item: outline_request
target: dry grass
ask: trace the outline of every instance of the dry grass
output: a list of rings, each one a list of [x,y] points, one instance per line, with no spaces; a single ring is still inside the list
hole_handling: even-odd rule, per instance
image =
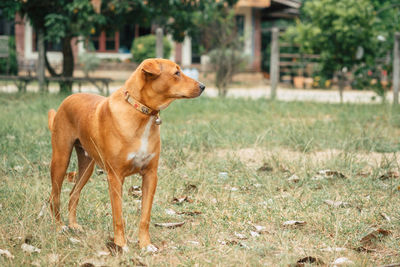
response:
[[[46,110],[59,104],[62,98],[57,96],[26,96],[4,95],[0,97],[1,138],[0,143],[0,249],[8,249],[15,259],[0,256],[0,266],[47,265],[74,266],[89,262],[97,266],[135,265],[140,262],[149,266],[203,265],[222,266],[288,266],[307,256],[313,256],[328,264],[340,257],[346,257],[357,266],[375,266],[400,261],[400,178],[380,179],[381,175],[393,171],[399,171],[398,138],[396,133],[399,127],[397,114],[381,106],[347,106],[289,103],[266,103],[258,101],[200,99],[196,101],[176,103],[163,113],[163,150],[159,173],[160,178],[152,214],[152,223],[185,221],[184,226],[173,229],[150,226],[153,242],[161,250],[154,255],[141,253],[136,243],[140,201],[128,194],[129,188],[142,182],[137,176],[127,178],[124,187],[124,213],[130,252],[120,256],[98,256],[98,251],[107,251],[106,244],[112,234],[111,211],[105,174],[95,174],[83,191],[78,208],[78,220],[84,228],[84,233],[57,233],[46,205],[42,216],[38,216],[49,195],[50,185],[48,165],[50,157],[50,140],[46,125]],[[386,236],[380,235],[369,243],[361,243],[361,238],[378,227],[391,232]],[[65,182],[62,194],[62,219],[67,220],[67,198],[73,184]],[[345,174],[345,178],[338,177],[314,179],[318,171],[326,169],[335,170]],[[41,249],[40,253],[27,254],[20,247],[25,241]],[[194,202],[172,203],[172,198],[188,195]],[[350,205],[343,207],[331,207],[324,200],[343,201]],[[306,225],[287,227],[282,224],[290,220],[306,221]],[[255,237],[251,236],[251,231],[255,231],[254,225],[264,226],[266,230]],[[170,210],[177,212],[201,212],[195,216],[172,214]],[[329,247],[346,249],[339,252],[323,251]],[[70,170],[76,169],[76,159],[72,160]],[[298,177],[297,183],[287,179],[294,175]],[[245,235],[245,239],[239,239],[237,234]],[[239,113],[230,107],[239,107]],[[265,114],[259,111],[267,106]],[[376,119],[377,114],[386,119]],[[79,239],[76,244],[71,238]],[[262,117],[267,119],[260,123]]]

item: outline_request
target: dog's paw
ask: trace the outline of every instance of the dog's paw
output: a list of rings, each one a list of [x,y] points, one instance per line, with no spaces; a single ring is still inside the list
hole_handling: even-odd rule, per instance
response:
[[[154,253],[158,251],[158,248],[152,244],[151,244],[147,245],[148,246],[142,248],[142,251],[146,253]]]
[[[69,228],[69,227],[65,225],[61,225],[57,227],[58,234],[59,232],[60,234],[68,232]]]
[[[128,253],[129,251],[129,247],[126,245],[122,247],[123,254],[124,253]]]
[[[69,227],[72,231],[79,232],[84,232],[84,230],[82,226],[76,223],[72,224],[70,224]]]

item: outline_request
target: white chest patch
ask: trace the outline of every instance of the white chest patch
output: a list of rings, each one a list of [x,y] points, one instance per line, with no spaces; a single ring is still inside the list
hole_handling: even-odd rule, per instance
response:
[[[136,152],[132,152],[128,154],[127,159],[128,161],[132,161],[134,167],[141,168],[145,167],[150,161],[154,156],[154,153],[149,153],[148,150],[148,146],[150,131],[150,129],[153,123],[155,117],[151,116],[148,122],[145,127],[144,131],[141,137],[141,144],[139,150]]]

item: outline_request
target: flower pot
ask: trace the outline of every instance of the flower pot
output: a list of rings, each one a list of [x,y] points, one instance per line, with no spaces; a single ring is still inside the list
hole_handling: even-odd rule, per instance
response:
[[[295,88],[299,89],[303,89],[304,87],[304,77],[302,76],[297,76],[293,78],[294,86]]]

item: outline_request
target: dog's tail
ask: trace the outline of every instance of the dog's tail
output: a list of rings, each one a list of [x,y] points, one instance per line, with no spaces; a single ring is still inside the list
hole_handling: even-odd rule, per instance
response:
[[[53,129],[53,124],[56,113],[56,111],[54,109],[50,109],[48,112],[48,127],[51,132]]]

